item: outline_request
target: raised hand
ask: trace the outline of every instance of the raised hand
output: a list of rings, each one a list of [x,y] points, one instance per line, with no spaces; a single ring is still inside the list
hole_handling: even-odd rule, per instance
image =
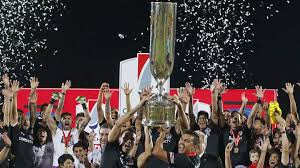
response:
[[[247,103],[248,101],[247,97],[245,96],[245,92],[243,92],[241,96],[241,99],[243,103]]]
[[[87,102],[87,101],[85,96],[78,96],[76,99],[77,103],[82,104],[86,104]]]
[[[53,92],[51,98],[51,99],[58,100],[60,99],[62,95],[60,94],[62,93],[57,92]]]
[[[71,82],[72,81],[68,80],[64,83],[63,82],[61,86],[62,90],[62,93],[66,93],[66,92],[71,86]]]
[[[298,83],[297,84],[300,88],[300,83]]]
[[[11,85],[11,90],[15,93],[19,91],[20,89],[19,85],[20,85],[19,81],[15,80],[14,80]]]
[[[104,92],[104,90],[109,89],[109,84],[104,82],[104,83],[101,84],[100,91]]]
[[[166,99],[167,99],[175,104],[179,106],[180,104],[181,106],[181,103],[178,96],[176,94],[173,96],[166,95],[166,97],[165,95]]]
[[[10,80],[8,74],[4,74],[2,77],[2,82],[3,82],[5,86],[9,87],[10,83]]]
[[[218,90],[218,94],[221,95],[225,94],[228,90],[227,91],[227,86],[223,83],[219,83],[216,88]]]
[[[186,82],[185,85],[185,89],[188,95],[191,97],[193,96],[195,92],[195,88],[192,87],[190,83]]]
[[[140,99],[141,99],[145,96],[151,94],[153,87],[151,86],[145,86],[147,87],[143,88],[140,94]]]
[[[88,140],[88,142],[93,142],[96,136],[96,133],[92,131],[93,132],[89,133]]]
[[[103,94],[104,92],[104,97],[106,100],[110,100],[112,95],[112,91],[111,93],[109,89],[107,89],[105,90],[104,90]]]
[[[33,77],[31,78],[30,79],[30,83],[31,89],[36,89],[38,87],[39,83],[38,78]]]
[[[13,97],[14,93],[11,89],[4,89],[3,88],[2,93],[4,97],[9,99]]]
[[[290,83],[285,83],[285,88],[282,88],[282,90],[286,92],[288,94],[293,94],[294,90],[294,85],[293,85]]]
[[[270,142],[269,138],[266,138],[261,145],[257,145],[262,152],[266,152],[270,144]]]
[[[2,139],[6,147],[11,147],[11,141],[6,132],[2,134]]]
[[[122,90],[124,91],[125,95],[130,95],[133,89],[132,87],[130,90],[129,83],[124,83],[124,87],[123,85]]]
[[[213,93],[214,93],[216,88],[219,83],[221,83],[221,80],[217,79],[214,79],[210,87],[210,91]]]
[[[225,153],[230,155],[231,152],[233,148],[234,143],[233,142],[229,142],[231,143],[228,143],[225,149]]]
[[[259,99],[262,99],[264,95],[265,89],[262,89],[262,86],[257,86],[259,85],[255,86],[256,91],[257,92],[253,94]]]

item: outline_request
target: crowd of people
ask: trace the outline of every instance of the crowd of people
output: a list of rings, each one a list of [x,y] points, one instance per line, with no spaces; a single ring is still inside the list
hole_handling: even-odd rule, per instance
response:
[[[63,111],[65,98],[68,90],[71,86],[71,82],[67,81],[61,85],[61,92],[55,92],[49,101],[41,105],[39,111],[37,107],[38,94],[37,89],[39,82],[37,78],[31,78],[30,82],[31,90],[29,97],[28,107],[30,116],[17,109],[17,98],[20,87],[18,81],[10,81],[9,76],[5,74],[1,77],[4,85],[2,92],[4,99],[0,116],[0,168],[116,168],[223,168],[241,167],[259,168],[268,167],[272,168],[293,167],[299,168],[300,162],[300,125],[294,93],[294,85],[286,82],[284,90],[289,98],[290,106],[290,112],[283,119],[281,110],[275,105],[270,105],[264,99],[264,91],[261,86],[255,86],[257,101],[253,106],[249,116],[245,117],[244,111],[248,101],[245,95],[241,95],[242,104],[239,111],[230,111],[223,108],[222,96],[226,94],[226,86],[218,79],[214,80],[210,87],[211,95],[211,110],[210,114],[206,111],[199,111],[195,117],[193,110],[193,96],[195,89],[187,82],[175,96],[163,95],[176,105],[176,124],[172,127],[149,127],[142,124],[147,112],[144,104],[153,97],[152,87],[146,87],[140,93],[140,101],[136,107],[131,108],[130,97],[132,90],[128,84],[124,84],[123,91],[126,96],[126,104],[127,112],[120,117],[117,110],[110,107],[111,92],[108,83],[103,83],[100,88],[97,103],[98,124],[100,128],[99,133],[99,148],[94,148],[95,132],[88,133],[83,131],[91,119],[86,101],[82,96],[76,100],[81,104],[83,112],[76,115],[75,127],[72,127],[72,113]],[[53,109],[56,104],[55,115],[51,116]]]

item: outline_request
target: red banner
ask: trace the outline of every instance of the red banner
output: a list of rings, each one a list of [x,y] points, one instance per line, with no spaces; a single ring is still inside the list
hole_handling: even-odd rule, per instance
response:
[[[97,100],[99,89],[86,89],[74,88],[68,90],[66,96],[63,112],[71,112],[75,117],[75,111],[77,103],[75,100],[77,96],[86,96],[88,103],[89,101],[89,106],[90,110],[94,105]],[[245,90],[243,89],[233,89],[228,91],[223,96],[224,109],[232,109],[239,108],[241,104],[241,94],[244,92],[249,101],[247,107],[251,108],[256,101],[256,97],[252,94],[256,91],[252,89]],[[38,107],[44,103],[48,103],[50,101],[52,92],[56,92],[61,91],[61,89],[55,88],[37,88],[38,98]],[[18,108],[26,112],[28,111],[28,97],[31,90],[27,88],[24,88],[19,91],[18,98]],[[206,89],[196,89],[193,99],[204,103],[211,104],[211,92]],[[111,89],[112,93],[111,103],[111,107],[118,108],[119,102],[119,89]],[[267,102],[276,100],[276,90],[270,89],[265,91],[264,100],[269,101]],[[171,89],[171,95],[176,94],[176,89]],[[55,105],[54,109],[57,107]]]

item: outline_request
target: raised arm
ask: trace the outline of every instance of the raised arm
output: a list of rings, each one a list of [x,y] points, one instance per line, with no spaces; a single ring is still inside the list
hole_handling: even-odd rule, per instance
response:
[[[242,115],[240,116],[244,116],[244,110],[247,104],[248,100],[245,95],[245,93],[242,93],[241,97],[242,103],[241,108],[240,106],[239,113]]]
[[[223,104],[222,97],[219,97],[217,102],[218,104],[218,109],[217,107],[218,111],[218,115],[219,125],[221,128],[225,128],[224,127],[226,123],[225,117],[224,115]]]
[[[8,89],[4,89],[3,88],[2,93],[4,97],[4,102],[2,110],[4,114],[4,119],[3,117],[4,125],[9,126],[11,118],[12,112],[11,113],[13,96],[14,95],[12,90],[9,87]]]
[[[229,143],[228,143],[225,149],[225,168],[232,168],[231,158],[230,154],[231,156],[231,152],[233,148],[233,142]]]
[[[183,107],[177,95],[173,95],[175,96],[167,96],[167,99],[173,102],[177,107],[178,113],[177,113],[178,115],[176,125],[175,124],[176,133],[179,134],[184,130],[190,129],[190,127],[187,117],[184,112]]]
[[[60,98],[60,94],[54,92],[52,95],[50,102],[47,107],[47,108],[45,112],[45,117],[47,122],[47,126],[48,126],[52,134],[53,137],[56,133],[57,126],[55,121],[54,120],[51,116],[51,114],[53,107],[54,103]]]
[[[105,118],[108,124],[112,127],[113,127],[115,123],[114,122],[112,119],[111,114],[111,109],[110,102],[112,93],[110,92],[109,88],[104,90],[105,106]]]
[[[4,85],[4,90],[3,88],[2,93],[4,96],[4,101],[3,105],[2,110],[4,114],[4,118],[3,119],[4,125],[8,126],[10,122],[10,118],[11,104],[12,96],[4,95],[6,94],[9,89],[10,91],[10,83],[9,78],[7,74],[4,74],[2,77],[2,81]]]
[[[80,103],[81,104],[84,112],[84,118],[83,122],[80,123],[78,127],[79,132],[81,133],[85,128],[91,119],[87,105],[86,99],[84,96],[84,99],[77,100],[79,104]]]
[[[217,113],[218,123],[221,128],[223,128],[225,125],[226,121],[223,112],[224,114],[223,109],[223,103],[222,99],[223,93],[224,95],[227,91],[226,86],[224,84],[220,83],[220,87],[218,87],[218,91],[217,104]],[[214,102],[216,101],[214,96]]]
[[[123,85],[122,89],[126,97],[126,107],[127,111],[130,111],[131,110],[131,106],[130,95],[133,89],[134,88],[130,89],[129,84],[130,83],[124,83],[124,87]]]
[[[4,88],[7,89],[10,87],[10,80],[8,74],[4,74],[2,77],[2,81],[4,85]]]
[[[255,105],[253,106],[249,116],[247,120],[247,127],[250,129],[252,127],[254,118],[255,118],[255,116],[258,111],[259,106],[261,106],[261,101],[263,97],[265,90],[263,90],[261,86],[255,86],[256,90],[256,93],[254,94],[257,98],[257,103],[253,104]]]
[[[280,124],[280,128],[279,126],[281,132],[282,142],[282,148],[281,163],[285,166],[287,166],[289,163],[289,143],[286,133],[285,129],[285,125],[284,124]]]
[[[29,97],[29,106],[30,118],[30,122],[32,126],[34,126],[36,118],[35,115],[37,111],[37,94],[36,90],[39,84],[38,78],[32,77],[30,80],[31,91]]]
[[[19,87],[19,82],[16,80],[14,80],[11,86],[11,89],[13,93],[12,105],[11,109],[12,113],[10,121],[11,125],[15,126],[18,122],[18,118],[17,105],[17,100],[18,92],[20,88]]]
[[[64,83],[62,83],[61,87],[62,91],[61,94],[61,98],[59,100],[58,106],[55,112],[55,119],[58,121],[60,121],[61,114],[64,106],[65,96],[65,95],[67,91],[71,86],[71,82],[72,81],[68,80]]]
[[[132,159],[133,158],[137,155],[136,154],[138,147],[139,144],[141,139],[142,133],[141,129],[137,129],[136,132],[136,139],[134,143],[133,147],[129,153],[129,155]]]
[[[211,115],[211,119],[214,124],[218,125],[218,115],[217,110],[218,106],[217,102],[219,94],[219,92],[221,85],[221,80],[215,79],[214,79],[213,83],[211,84],[210,88],[212,99],[211,108],[212,106]]]
[[[261,151],[260,157],[258,162],[257,164],[257,168],[262,168],[264,167],[265,159],[267,153],[268,147],[270,144],[269,138],[266,138],[263,143],[263,144],[258,146]]]
[[[187,82],[185,86],[185,89],[187,93],[188,98],[189,96],[188,101],[189,99],[188,104],[188,111],[189,119],[190,127],[193,128],[197,125],[197,124],[193,111],[193,96],[195,92],[195,88],[194,88],[190,85],[191,84]]]
[[[11,146],[11,141],[7,134],[8,133],[3,133],[2,135],[2,139],[4,143],[5,146],[2,149],[0,153],[0,164],[5,160],[9,153]]]
[[[300,124],[297,124],[296,129],[296,146],[294,154],[295,166],[295,167],[299,167],[300,165],[300,159],[298,153],[299,153],[300,145]]]
[[[112,142],[118,140],[119,137],[121,133],[121,129],[124,124],[129,121],[132,116],[139,110],[143,107],[144,103],[152,97],[152,94],[148,94],[150,95],[145,95],[142,99],[137,106],[130,111],[126,113],[126,114],[119,118],[113,127],[108,136],[108,142]]]
[[[168,163],[168,157],[167,150],[166,152],[163,148],[163,143],[165,138],[166,130],[162,129],[164,128],[159,128],[158,130],[160,133],[159,137],[157,139],[153,149],[152,154],[153,155],[159,159]]]
[[[104,119],[104,112],[102,107],[103,101],[103,91],[107,88],[109,87],[108,83],[102,83],[100,88],[99,91],[97,102],[97,106],[98,122],[101,123],[102,123]]]
[[[137,160],[137,164],[138,168],[143,168],[147,160],[151,155],[152,153],[153,146],[152,137],[151,139],[150,134],[148,126],[146,126],[144,127],[145,139],[145,151],[139,156]]]
[[[96,134],[95,132],[91,132],[90,134],[89,132],[88,141],[89,145],[88,149],[88,153],[92,153],[94,150],[94,141]]]
[[[143,118],[146,113],[146,109],[147,108],[143,107],[137,112],[137,115],[135,121],[135,127],[137,130],[141,130],[142,128],[142,122]],[[144,88],[143,88],[141,93],[140,94],[140,100],[142,100],[143,96],[148,95],[146,94],[151,94],[153,88],[149,86],[148,86]]]
[[[293,122],[296,124],[298,123],[299,117],[297,111],[297,107],[296,102],[294,96],[294,85],[293,85],[290,83],[286,83],[285,86],[285,88],[281,88],[288,94],[289,98],[290,106],[290,111],[293,117],[294,122],[293,120]]]

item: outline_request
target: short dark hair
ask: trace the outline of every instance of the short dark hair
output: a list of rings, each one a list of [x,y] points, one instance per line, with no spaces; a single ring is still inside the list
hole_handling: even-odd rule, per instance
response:
[[[85,150],[89,149],[88,148],[85,144],[80,141],[78,142],[77,143],[73,145],[73,152],[74,150],[74,149],[78,147],[81,147]]]
[[[76,119],[79,117],[85,117],[85,114],[83,113],[79,113],[77,114],[76,115]]]
[[[274,154],[278,155],[279,159],[279,162],[281,157],[281,152],[278,150],[274,149],[270,151],[269,156],[271,157],[272,154]]]
[[[22,113],[23,115],[23,110],[19,109],[17,109],[18,114],[19,113]]]
[[[44,109],[46,107],[47,109],[48,103],[43,103],[40,107],[40,111],[43,111],[43,107]]]
[[[198,121],[200,116],[203,115],[208,119],[209,117],[207,112],[202,110],[198,112],[197,117],[197,121]]]
[[[73,163],[74,161],[74,159],[72,155],[68,154],[65,154],[61,155],[58,159],[59,166],[60,165],[64,165],[65,161],[67,161],[69,158]]]
[[[193,138],[193,144],[195,145],[199,145],[200,143],[200,139],[198,135],[198,134],[191,130],[186,130],[182,133],[185,134],[187,134],[192,136]]]
[[[224,109],[226,110],[223,110],[223,112],[230,112],[228,113],[232,112],[228,109]]]
[[[235,113],[241,116],[242,117],[240,113],[237,111],[235,110],[231,112],[231,115],[235,114]]]
[[[105,123],[101,125],[100,128],[101,129],[112,129],[112,128],[109,124]]]
[[[130,128],[125,131],[126,132],[124,136],[123,135],[122,144],[120,145],[122,145],[128,140],[134,141],[135,140],[134,136],[135,134],[134,129]],[[124,132],[123,133],[124,135]]]
[[[260,150],[256,149],[255,147],[254,149],[250,150],[249,155],[254,153],[258,153],[260,156]]]
[[[64,118],[66,116],[71,116],[73,115],[69,112],[66,112],[61,114],[61,118]]]

